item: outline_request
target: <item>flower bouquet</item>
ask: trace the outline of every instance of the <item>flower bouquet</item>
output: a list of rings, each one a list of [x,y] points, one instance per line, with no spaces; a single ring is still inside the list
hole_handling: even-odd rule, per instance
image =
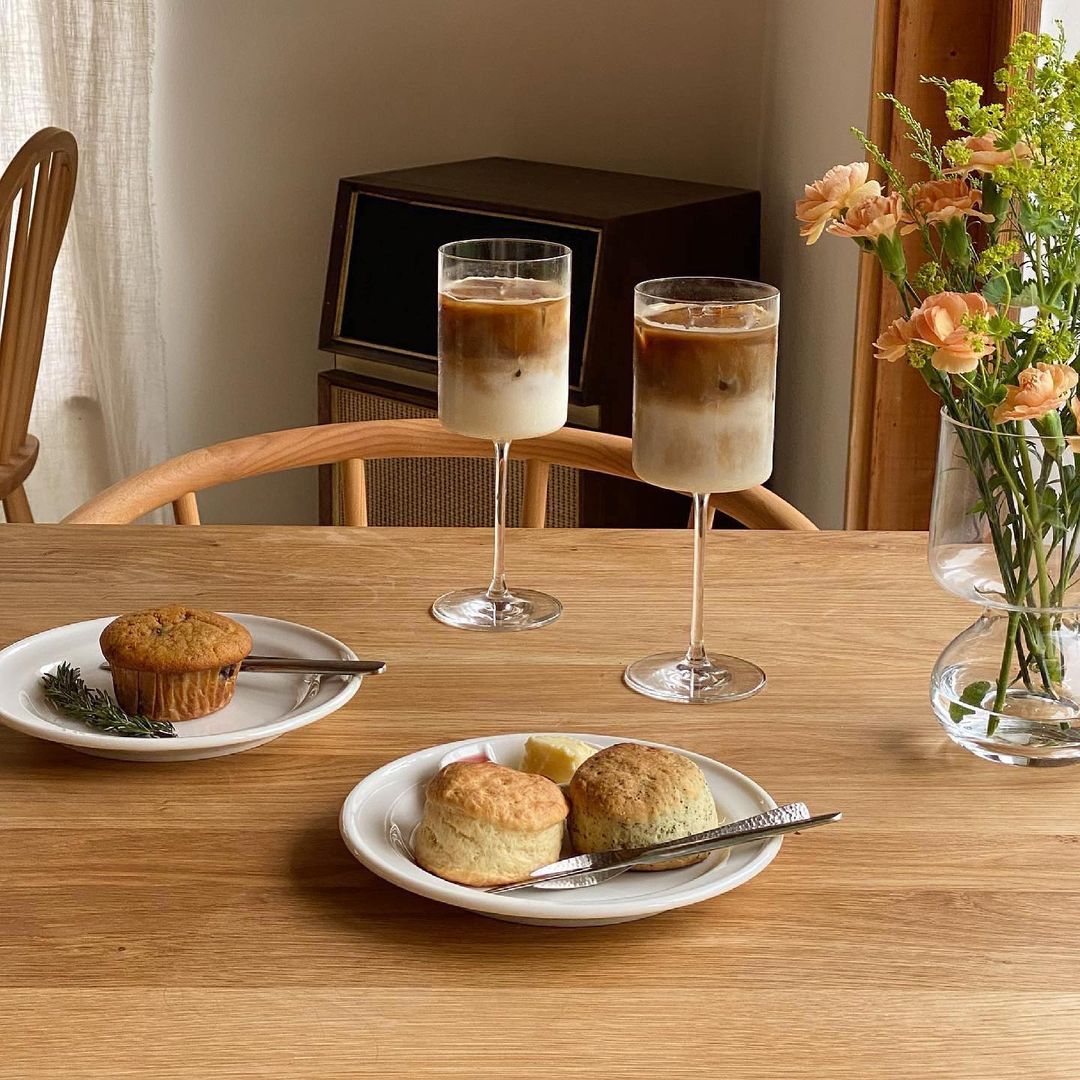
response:
[[[1074,453],[1080,446],[1077,391],[1080,338],[1080,59],[1068,59],[1061,27],[1057,35],[1020,34],[994,80],[1008,104],[984,103],[982,88],[969,80],[926,79],[943,90],[946,119],[958,137],[940,147],[904,105],[887,94],[903,121],[922,175],[909,181],[863,133],[854,131],[888,185],[869,179],[868,161],[835,167],[807,188],[795,211],[808,245],[826,234],[849,238],[877,260],[899,293],[905,313],[883,332],[873,347],[881,361],[910,363],[942,402],[942,422],[930,533],[930,566],[941,585],[983,607],[983,615],[945,649],[932,675],[931,697],[937,716],[952,739],[980,756],[1016,764],[1055,764],[1080,760],[1080,489]],[[926,254],[917,272],[909,272],[904,237]]]

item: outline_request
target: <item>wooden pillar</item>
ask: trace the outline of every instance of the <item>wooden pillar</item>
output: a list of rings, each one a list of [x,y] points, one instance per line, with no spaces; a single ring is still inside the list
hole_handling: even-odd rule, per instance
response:
[[[874,256],[860,255],[845,522],[847,528],[916,530],[927,528],[938,430],[938,400],[917,372],[906,365],[876,361],[871,346],[881,330],[903,313],[894,288],[884,280]],[[944,118],[944,98],[939,88],[919,82],[922,75],[973,79],[993,94],[992,80],[1012,40],[1022,30],[1039,29],[1041,0],[877,0],[869,135],[910,180],[924,175],[908,154],[912,147],[890,105],[877,99],[878,92],[890,92],[913,109],[915,116],[931,130],[939,144],[954,136]],[[916,236],[907,238],[908,263],[914,268],[922,259]]]

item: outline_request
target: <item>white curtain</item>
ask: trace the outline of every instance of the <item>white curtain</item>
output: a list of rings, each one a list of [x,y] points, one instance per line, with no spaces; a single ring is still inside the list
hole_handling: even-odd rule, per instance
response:
[[[26,486],[37,521],[57,520],[106,485],[167,456],[163,348],[158,318],[158,260],[153,226],[149,164],[149,136],[153,22],[153,0],[0,0],[0,169],[31,133],[49,124],[72,130],[79,145],[79,167],[72,213],[54,279],[39,380],[30,430],[41,442],[40,460]]]

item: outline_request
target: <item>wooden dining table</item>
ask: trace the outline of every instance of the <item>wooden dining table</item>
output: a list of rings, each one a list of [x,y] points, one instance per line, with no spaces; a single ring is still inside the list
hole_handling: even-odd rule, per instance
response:
[[[942,646],[977,615],[930,580],[923,534],[715,532],[708,541],[707,641],[760,663],[769,675],[765,692],[742,702],[703,708],[654,701],[627,691],[620,676],[627,661],[684,642],[688,626],[691,535],[683,531],[512,530],[507,544],[511,581],[556,593],[566,606],[559,621],[535,632],[499,635],[455,630],[433,621],[427,608],[442,590],[486,581],[491,537],[485,530],[0,525],[0,645],[64,623],[172,602],[286,618],[319,628],[389,665],[336,714],[244,754],[182,763],[146,764],[100,759],[0,729],[0,1078],[242,1077],[683,1078],[1071,1078],[1080,1077],[1080,770],[1009,768],[976,759],[947,741],[928,707],[928,673]],[[565,729],[664,742],[721,760],[755,779],[779,801],[805,800],[813,811],[843,810],[843,823],[788,840],[766,872],[731,893],[636,923],[560,930],[497,922],[399,890],[354,861],[338,835],[338,812],[351,787],[377,767],[424,747],[473,736]]]

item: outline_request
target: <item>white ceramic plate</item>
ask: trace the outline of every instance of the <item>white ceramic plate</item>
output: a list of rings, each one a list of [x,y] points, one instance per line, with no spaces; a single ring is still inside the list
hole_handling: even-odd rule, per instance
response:
[[[141,761],[178,761],[222,756],[250,749],[317,720],[342,707],[358,690],[361,678],[324,677],[316,694],[298,707],[306,676],[275,673],[240,673],[232,702],[220,711],[203,718],[177,723],[178,737],[169,739],[139,739],[97,732],[56,712],[43,695],[40,678],[64,660],[79,668],[87,685],[112,692],[110,673],[100,669],[103,659],[97,640],[111,617],[60,626],[17,642],[0,652],[0,722],[21,732],[98,756]],[[357,659],[354,653],[337,639],[303,625],[256,615],[230,614],[250,631],[257,654],[314,658]]]
[[[705,900],[736,888],[762,871],[774,859],[782,844],[779,837],[732,849],[725,860],[718,852],[692,867],[651,873],[627,873],[602,884],[581,890],[529,890],[499,895],[445,881],[417,866],[410,853],[409,841],[421,818],[425,786],[448,754],[485,749],[501,764],[518,767],[528,734],[513,734],[441,745],[398,759],[372,773],[352,790],[342,808],[339,825],[342,836],[351,853],[372,872],[410,892],[485,915],[523,924],[567,927],[601,925],[630,921]],[[644,743],[681,752],[701,767],[722,815],[732,821],[776,807],[776,803],[759,785],[735,770],[706,757],[656,743]],[[600,748],[627,740],[608,736],[581,734],[573,736]]]

